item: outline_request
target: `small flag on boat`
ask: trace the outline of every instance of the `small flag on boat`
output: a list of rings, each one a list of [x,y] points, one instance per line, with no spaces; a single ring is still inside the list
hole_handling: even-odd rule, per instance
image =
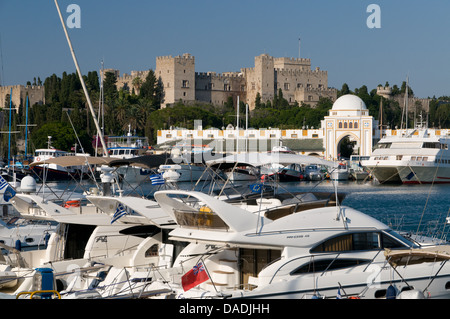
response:
[[[162,174],[155,174],[150,176],[150,179],[152,183],[152,185],[163,185],[165,182],[164,177],[163,179]]]
[[[182,276],[182,284],[184,291],[187,291],[192,288],[200,284],[209,279],[209,277],[202,262],[198,262],[189,272]]]
[[[5,202],[9,202],[10,199],[13,198],[16,194],[15,190],[12,187],[8,185],[4,192],[3,198]]]
[[[121,203],[119,203],[117,207],[115,212],[111,221],[111,225],[113,223],[123,216],[127,214],[127,212],[125,206]]]
[[[4,190],[3,198],[5,202],[7,202],[16,195],[16,192],[2,176],[0,176],[0,190]]]
[[[9,185],[7,181],[0,175],[0,190],[1,190]]]
[[[250,190],[254,193],[261,193],[262,189],[262,188],[261,184],[253,184],[249,185]]]

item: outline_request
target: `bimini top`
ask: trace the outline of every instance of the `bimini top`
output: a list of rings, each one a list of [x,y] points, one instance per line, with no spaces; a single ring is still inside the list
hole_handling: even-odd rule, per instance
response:
[[[263,153],[256,153],[242,153],[228,156],[212,160],[206,162],[208,166],[215,167],[219,167],[223,169],[242,165],[253,166],[255,167],[270,164],[280,164],[284,165],[295,164],[317,164],[332,167],[337,167],[336,163],[331,161],[325,160],[317,157],[295,154],[273,152]]]
[[[437,262],[450,260],[450,245],[438,245],[436,246],[426,247],[418,249],[394,250],[385,249],[385,256],[389,263],[394,266],[399,266],[411,264],[417,264],[427,262]]]
[[[30,166],[34,166],[46,164],[55,164],[59,165],[63,167],[73,166],[86,165],[107,165],[116,158],[101,157],[97,157],[80,155],[81,156],[68,156],[58,157],[52,158],[37,162],[31,163]]]

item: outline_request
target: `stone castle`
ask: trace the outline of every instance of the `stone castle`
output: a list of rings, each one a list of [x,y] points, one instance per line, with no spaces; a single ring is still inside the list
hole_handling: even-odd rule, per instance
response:
[[[323,71],[318,68],[312,71],[310,59],[300,58],[276,58],[265,54],[255,57],[255,65],[251,68],[243,68],[238,72],[217,73],[213,72],[195,72],[195,57],[187,53],[180,56],[161,56],[156,58],[155,77],[160,78],[164,91],[164,99],[161,106],[166,107],[181,100],[187,104],[195,102],[203,102],[215,105],[224,105],[231,96],[235,104],[239,95],[239,100],[249,105],[250,110],[255,109],[255,102],[258,92],[262,103],[272,100],[281,88],[284,97],[290,104],[299,103],[305,103],[315,107],[320,97],[326,97],[334,101],[337,96],[337,90],[328,86],[328,80],[327,71]],[[134,89],[136,93],[139,89],[132,81],[137,77],[144,81],[148,71],[132,71],[131,75],[127,74],[120,75],[119,70],[107,69],[103,72],[113,72],[117,78],[117,88]]]
[[[45,104],[45,90],[44,86],[32,86],[15,85],[11,86],[0,86],[0,108],[4,108],[9,109],[10,101],[10,94],[12,97],[11,102],[12,104],[12,108],[15,108],[15,111],[18,112],[18,108],[21,104],[24,108],[26,104],[26,99],[27,93],[29,98],[29,105],[30,107],[35,104]],[[10,93],[12,89],[12,94]]]

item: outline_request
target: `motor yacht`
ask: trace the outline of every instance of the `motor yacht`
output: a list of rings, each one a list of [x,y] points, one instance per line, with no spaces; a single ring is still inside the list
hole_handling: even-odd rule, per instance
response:
[[[352,208],[338,205],[307,210],[272,219],[263,214],[253,213],[202,193],[179,191],[157,191],[155,198],[159,204],[179,225],[169,233],[171,240],[191,242],[179,255],[170,271],[160,276],[172,279],[169,284],[157,279],[145,289],[149,291],[171,287],[173,296],[181,298],[312,298],[336,298],[338,291],[345,292],[345,298],[386,298],[389,289],[395,289],[397,296],[414,289],[422,296],[432,298],[450,298],[450,265],[446,262],[450,256],[448,246],[429,246],[421,248],[400,235],[383,223]],[[182,286],[181,277],[196,265],[201,260],[210,279],[185,292]],[[408,263],[408,253],[411,259]]]
[[[369,159],[361,162],[363,166],[368,168],[373,176],[381,183],[427,184],[430,183],[450,183],[450,153],[449,149],[450,139],[447,137],[442,137],[431,135],[427,129],[422,128],[418,128],[413,130],[408,130],[407,133],[401,136],[391,136],[381,139]]]

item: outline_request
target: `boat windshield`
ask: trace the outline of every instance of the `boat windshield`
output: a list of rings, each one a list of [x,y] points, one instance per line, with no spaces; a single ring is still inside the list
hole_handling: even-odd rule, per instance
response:
[[[393,230],[386,230],[385,233],[386,233],[393,237],[397,240],[400,241],[410,248],[419,248],[419,246],[411,241],[402,236]],[[388,248],[390,247],[386,247],[384,248]]]
[[[190,210],[182,210],[180,209],[174,210],[175,217],[178,224],[183,227],[188,227],[192,228],[203,229],[228,230],[228,225],[216,214],[209,207],[205,205],[194,211]]]

